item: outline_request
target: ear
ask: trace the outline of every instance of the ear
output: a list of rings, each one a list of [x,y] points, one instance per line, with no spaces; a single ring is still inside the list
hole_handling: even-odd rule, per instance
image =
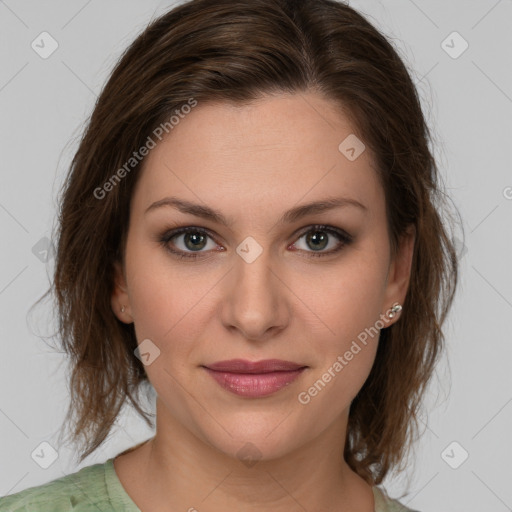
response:
[[[413,255],[416,236],[416,232],[415,227],[411,225],[400,239],[396,253],[392,259],[389,268],[383,306],[382,304],[383,316],[387,313],[395,302],[403,305],[406,297],[410,281]],[[400,317],[400,311],[391,319],[387,318],[388,327]]]
[[[131,309],[124,271],[123,267],[119,261],[114,261],[114,285],[111,297],[111,306],[114,313],[119,320],[125,323],[133,323],[133,318],[131,314]],[[121,311],[124,306],[124,312]]]

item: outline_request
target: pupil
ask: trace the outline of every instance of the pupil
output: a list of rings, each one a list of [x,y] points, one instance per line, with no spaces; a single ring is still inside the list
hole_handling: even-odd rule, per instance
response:
[[[189,249],[198,249],[204,248],[199,244],[204,243],[204,235],[200,234],[194,234],[186,233],[185,236],[185,243]],[[188,241],[192,241],[192,246],[189,246]]]
[[[312,242],[315,244],[320,241],[320,245],[315,248],[324,249],[327,244],[327,239],[328,237],[323,232],[319,231],[316,231],[311,233],[311,234],[307,236],[307,241],[308,243]]]

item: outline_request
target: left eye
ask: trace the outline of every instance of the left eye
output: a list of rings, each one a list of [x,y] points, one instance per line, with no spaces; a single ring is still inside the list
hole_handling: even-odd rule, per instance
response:
[[[313,254],[308,255],[313,257],[326,255],[334,253],[340,250],[345,245],[349,244],[352,240],[351,236],[336,228],[329,228],[325,226],[314,226],[300,236],[299,241],[303,239],[307,247],[313,248]],[[331,243],[331,247],[330,250],[324,251],[332,240],[333,237],[337,238],[338,242]],[[305,250],[309,252],[308,250],[299,247],[300,250]],[[292,245],[296,246],[297,242]]]
[[[342,230],[332,227],[319,225],[310,227],[307,231],[303,231],[298,240],[291,246],[307,253],[309,257],[315,257],[326,256],[338,252],[346,245],[350,244],[354,240],[351,236]],[[160,242],[168,252],[180,259],[190,258],[195,259],[201,256],[203,252],[209,252],[201,249],[208,249],[208,239],[214,240],[209,233],[204,228],[192,227],[185,227],[168,232],[160,237]],[[329,245],[333,236],[338,239],[338,244],[334,243],[334,247],[329,250],[325,250]],[[297,246],[298,242],[304,238],[306,249]],[[178,240],[183,237],[182,241],[183,247],[177,247],[178,244],[172,240]],[[216,244],[212,243],[211,249],[215,250]],[[313,249],[308,251],[308,247]]]

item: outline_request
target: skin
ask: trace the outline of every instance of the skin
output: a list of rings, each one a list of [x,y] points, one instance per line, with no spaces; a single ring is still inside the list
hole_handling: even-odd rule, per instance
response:
[[[141,510],[200,511],[330,511],[373,512],[374,499],[371,487],[346,464],[342,457],[350,404],[368,377],[376,356],[378,336],[371,338],[353,358],[307,405],[299,403],[298,394],[312,386],[351,346],[361,332],[377,323],[396,301],[403,304],[409,283],[414,234],[404,237],[394,260],[391,256],[384,195],[368,149],[352,162],[337,149],[340,143],[356,130],[339,108],[315,92],[267,96],[241,108],[227,103],[198,104],[149,154],[133,195],[124,264],[116,266],[116,285],[111,300],[114,313],[125,323],[134,322],[138,342],[149,338],[161,352],[145,369],[158,395],[156,437],[114,460],[115,471],[127,492]],[[256,361],[274,358],[293,361],[309,367],[292,384],[265,398],[243,398],[221,388],[201,366],[234,357]],[[173,227],[203,227],[211,233],[202,246],[198,260],[178,260],[157,239]],[[348,206],[310,215],[292,223],[278,224],[281,214],[298,205],[337,196],[350,197],[362,203],[366,209]],[[219,210],[234,222],[230,228],[167,206],[144,212],[153,203],[170,195]],[[305,236],[316,223],[343,229],[355,238],[337,253],[321,257],[307,257],[342,245],[333,233],[320,251]],[[237,254],[236,249],[250,235],[262,247],[262,253],[250,264]],[[236,455],[247,442],[257,447],[259,460],[250,468]],[[176,250],[197,254],[182,234],[168,244]],[[400,312],[385,325],[399,320]]]

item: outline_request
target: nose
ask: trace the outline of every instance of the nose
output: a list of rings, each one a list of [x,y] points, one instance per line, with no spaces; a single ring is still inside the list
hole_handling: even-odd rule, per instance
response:
[[[288,292],[282,278],[279,274],[278,266],[272,263],[269,252],[266,248],[254,261],[249,262],[237,255],[234,262],[234,266],[229,274],[224,286],[222,300],[221,319],[226,329],[239,332],[245,339],[253,341],[265,341],[274,336],[285,328],[289,321],[290,315],[289,304],[286,297]]]

